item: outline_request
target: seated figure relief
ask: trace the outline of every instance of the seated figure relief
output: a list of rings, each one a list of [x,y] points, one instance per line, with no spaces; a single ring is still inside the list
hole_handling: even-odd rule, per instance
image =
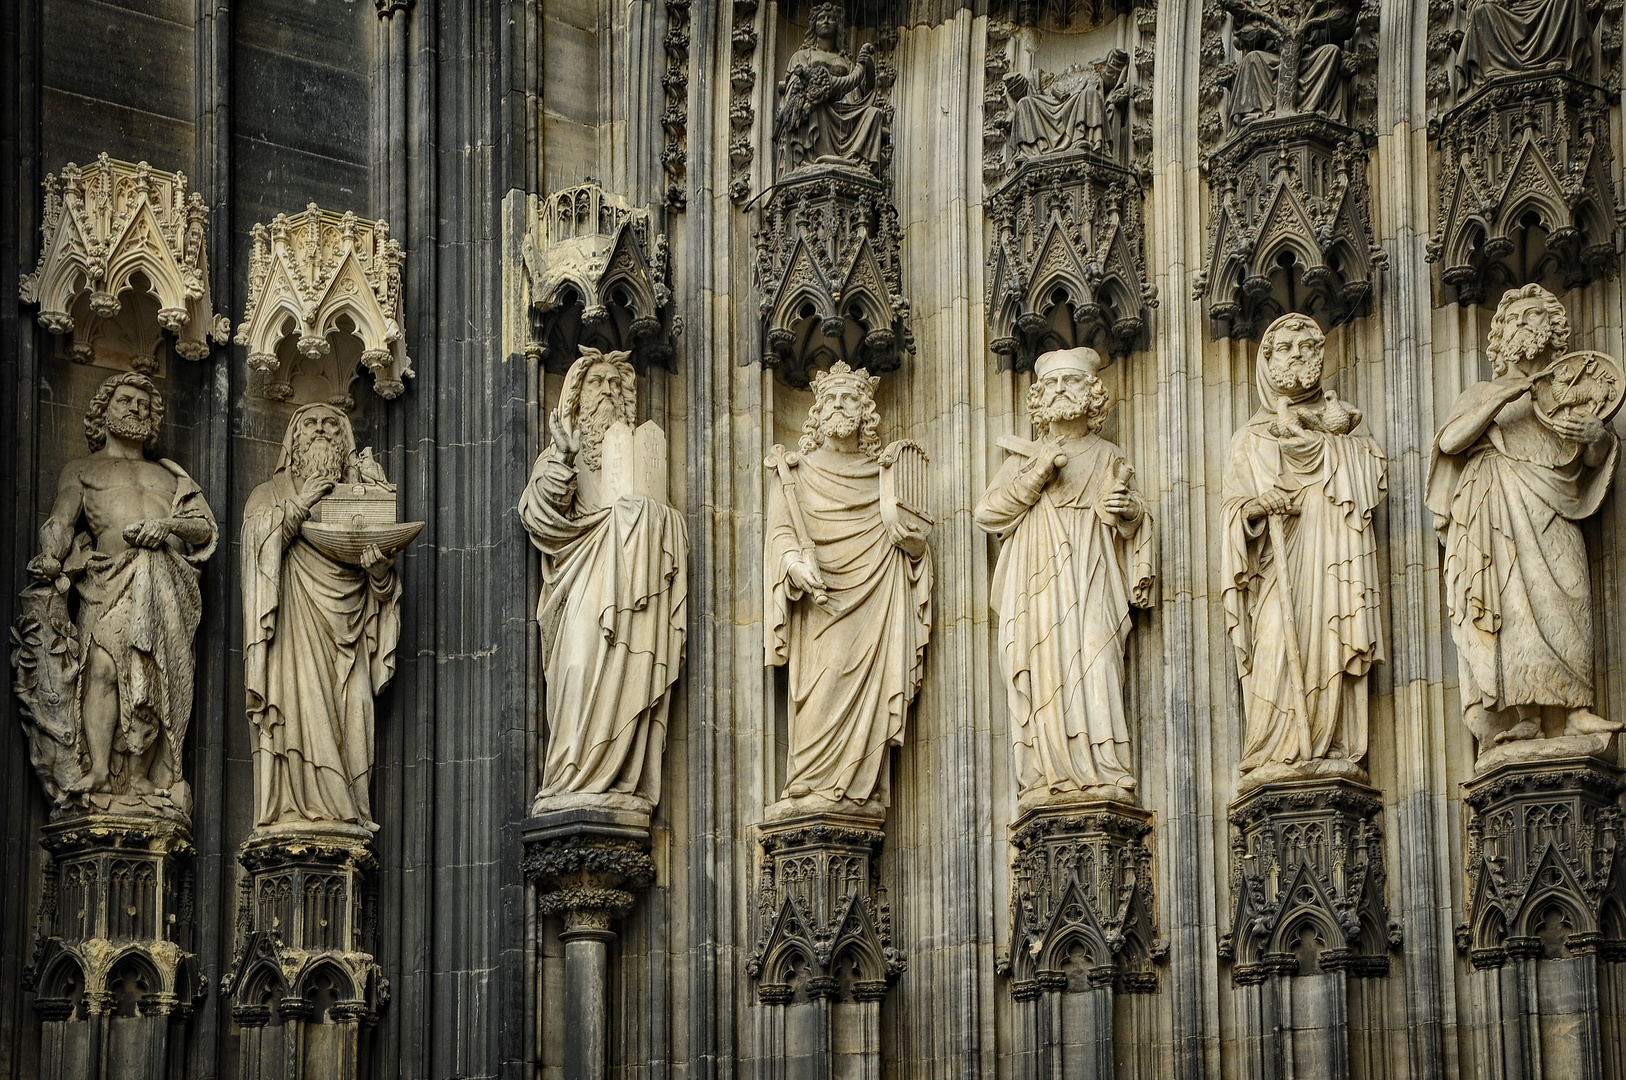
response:
[[[200,566],[215,550],[219,529],[198,485],[174,461],[147,458],[161,431],[165,403],[153,382],[143,374],[123,373],[101,385],[84,420],[91,454],[63,467],[51,512],[39,532],[40,552],[27,566],[34,583],[23,591],[13,662],[18,671],[15,686],[30,722],[31,759],[56,806],[188,818],[191,807],[190,787],[183,777],[182,748],[193,707],[194,638],[201,619]]]
[[[1466,93],[1498,77],[1545,72],[1567,72],[1585,80],[1595,78],[1595,55],[1591,23],[1583,0],[1469,0],[1461,45],[1456,58],[1460,92]]]
[[[1234,19],[1233,42],[1238,56],[1227,114],[1232,126],[1268,117],[1315,113],[1340,123],[1349,123],[1356,58],[1347,46],[1357,27],[1356,4],[1343,0],[1325,0],[1278,13],[1273,6],[1249,0],[1221,0]]]
[[[1128,69],[1128,52],[1115,48],[1105,59],[1089,64],[1074,64],[1055,74],[1037,70],[1030,74],[1008,73],[1002,81],[1011,103],[1011,123],[1008,138],[1008,154],[1013,163],[1039,156],[1086,149],[1114,155],[1128,97],[1124,79]]]
[[[890,136],[890,121],[879,97],[873,46],[864,44],[855,58],[847,52],[847,21],[841,4],[821,2],[812,9],[807,34],[789,62],[784,79],[777,85],[780,103],[775,119],[774,134],[781,176],[809,164],[842,164],[878,173],[884,162]]]

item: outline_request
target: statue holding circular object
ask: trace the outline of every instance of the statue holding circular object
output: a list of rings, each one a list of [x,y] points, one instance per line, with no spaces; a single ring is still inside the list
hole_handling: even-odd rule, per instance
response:
[[[1584,409],[1607,423],[1620,408],[1626,397],[1626,377],[1613,359],[1603,352],[1584,350],[1565,354],[1532,378],[1531,389],[1535,415],[1551,428],[1556,417]]]

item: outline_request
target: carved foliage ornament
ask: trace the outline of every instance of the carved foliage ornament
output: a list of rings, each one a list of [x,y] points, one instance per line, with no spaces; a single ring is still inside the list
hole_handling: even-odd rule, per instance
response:
[[[1194,297],[1204,302],[1218,336],[1255,336],[1274,318],[1291,310],[1314,315],[1333,326],[1360,314],[1385,257],[1376,245],[1370,223],[1370,195],[1365,174],[1375,103],[1377,6],[1374,0],[1338,0],[1318,6],[1298,0],[1205,0],[1201,57],[1199,137],[1205,150],[1210,194],[1208,258],[1195,282]]]
[[[144,162],[136,164],[113,160],[105,152],[88,168],[72,164],[44,180],[43,245],[35,271],[21,279],[20,294],[24,302],[39,303],[38,323],[51,333],[74,334],[76,356],[95,335],[95,324],[119,316],[125,295],[142,280],[158,302],[158,324],[176,335],[175,352],[187,360],[201,360],[209,354],[209,340],[224,343],[229,326],[211,310],[206,235],[208,209],[199,193],[187,193],[185,174],[157,171]]]
[[[655,231],[652,211],[630,207],[624,198],[604,191],[596,181],[553,192],[545,201],[522,247],[530,293],[534,341],[526,350],[554,373],[563,374],[578,358],[581,347],[590,346],[607,352],[627,351],[639,369],[655,366],[671,369],[675,354],[672,337],[681,333],[681,320],[673,314],[668,276],[669,255],[666,236]]]
[[[690,11],[692,0],[666,0],[667,28],[663,41],[666,57],[666,68],[661,81],[666,103],[660,118],[665,136],[661,160],[668,183],[663,201],[670,210],[682,210],[687,204],[687,96],[689,77],[690,35]]]
[[[1128,993],[1150,993],[1158,989],[1154,965],[1167,951],[1158,935],[1150,843],[1151,813],[1114,805],[1110,808],[1036,811],[1025,816],[1012,831],[1015,856],[1011,873],[1011,949],[996,966],[1011,978],[1011,991],[1017,1000],[1031,1000],[1048,991],[1075,992],[1103,985]]]
[[[1382,806],[1372,789],[1341,780],[1265,785],[1237,802],[1231,809],[1231,891],[1234,903],[1232,927],[1221,939],[1220,958],[1233,964],[1232,977],[1239,984],[1258,983],[1273,975],[1311,974],[1342,969],[1355,976],[1383,976],[1389,971],[1388,950],[1400,946],[1399,925],[1389,922],[1384,897],[1385,874],[1381,833],[1376,820]]]
[[[1428,64],[1429,134],[1439,141],[1441,174],[1428,260],[1439,264],[1441,280],[1462,303],[1479,303],[1499,288],[1536,282],[1556,273],[1566,289],[1583,285],[1613,270],[1619,206],[1608,118],[1610,100],[1619,93],[1622,1],[1544,0],[1515,7],[1503,0],[1466,4],[1437,0],[1429,5]]]
[[[755,57],[759,36],[755,24],[759,0],[733,0],[732,10],[730,86],[730,119],[729,154],[730,168],[729,197],[736,203],[743,203],[751,194],[750,166],[755,156],[751,133],[757,116],[751,98],[757,82]]]
[[[350,211],[342,215],[311,205],[293,217],[279,213],[270,225],[256,224],[251,231],[254,243],[250,259],[247,305],[234,339],[249,350],[249,367],[266,374],[266,396],[285,399],[292,395],[290,380],[295,354],[312,363],[344,362],[350,341],[360,341],[359,363],[373,374],[375,392],[389,400],[404,392],[404,380],[414,375],[404,336],[402,271],[405,255],[400,243],[390,237],[387,221],[363,221]],[[341,370],[333,381],[341,396],[351,373]]]

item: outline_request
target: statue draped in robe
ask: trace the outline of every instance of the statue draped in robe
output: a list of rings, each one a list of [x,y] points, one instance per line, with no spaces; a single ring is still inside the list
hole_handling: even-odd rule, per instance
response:
[[[1456,62],[1460,83],[1459,91],[1465,93],[1493,78],[1560,70],[1589,81],[1594,78],[1595,59],[1591,25],[1583,0],[1476,0],[1467,5],[1467,21]]]
[[[1006,436],[999,441],[1011,453],[973,512],[976,525],[1003,538],[991,587],[990,606],[998,613],[1000,662],[1007,686],[1020,806],[1088,797],[1134,802],[1128,725],[1124,706],[1125,646],[1132,627],[1131,606],[1150,607],[1155,553],[1154,525],[1145,500],[1130,484],[1131,471],[1118,447],[1099,436],[1108,404],[1106,389],[1095,374],[1101,360],[1092,349],[1050,352],[1038,357],[1029,401],[1038,436],[1034,442]]]
[[[810,12],[808,31],[799,49],[792,55],[778,90],[781,101],[775,118],[775,137],[782,176],[802,166],[817,163],[842,163],[877,172],[885,159],[890,125],[878,95],[872,46],[864,45],[855,59],[845,51],[846,15],[840,4],[820,2]]]
[[[625,352],[602,353],[586,347],[568,372],[550,425],[554,440],[539,457],[519,504],[520,517],[542,557],[543,587],[538,611],[546,689],[547,738],[543,779],[534,812],[585,804],[650,811],[659,800],[668,711],[685,652],[688,541],[684,517],[665,503],[665,437],[651,421],[634,432],[636,376]]]
[[[290,421],[275,475],[252,491],[245,507],[241,546],[245,628],[244,649],[247,714],[255,730],[256,825],[261,829],[290,825],[301,829],[374,832],[378,827],[371,818],[369,788],[374,749],[374,698],[392,678],[400,626],[400,582],[390,554],[368,544],[356,564],[336,559],[313,545],[301,532],[316,503],[341,483],[356,483],[358,458],[349,418],[332,406],[314,403],[297,409]]]
[[[1015,72],[1004,76],[1004,85],[1011,100],[1011,123],[1008,139],[1011,158],[1016,159],[1086,148],[1113,155],[1120,121],[1110,97],[1121,84],[1128,67],[1128,54],[1116,48],[1104,60],[1088,65],[1074,65],[1052,76],[1038,70],[1030,77]]]
[[[1464,722],[1479,740],[1481,770],[1491,765],[1485,754],[1507,743],[1502,759],[1558,753],[1600,753],[1621,724],[1594,715],[1593,636],[1589,566],[1579,522],[1597,511],[1609,488],[1618,455],[1618,439],[1596,414],[1580,409],[1544,419],[1536,413],[1531,391],[1535,380],[1566,348],[1571,333],[1563,304],[1537,284],[1506,293],[1492,319],[1487,352],[1495,377],[1461,392],[1435,440],[1427,498],[1444,550],[1443,584],[1457,653]],[[1544,723],[1566,742],[1541,746]]]
[[[813,810],[846,807],[878,816],[889,803],[889,748],[901,745],[905,714],[919,687],[931,625],[932,566],[923,528],[887,522],[883,504],[873,378],[840,362],[813,378],[814,401],[797,454],[776,446],[769,462],[766,549],[766,662],[788,666],[790,759],[781,807]]]
[[[1384,657],[1374,510],[1386,493],[1386,459],[1371,437],[1352,433],[1361,416],[1321,385],[1324,338],[1311,317],[1291,313],[1274,321],[1263,337],[1256,362],[1256,384],[1263,406],[1230,441],[1223,483],[1223,602],[1242,686],[1245,727],[1241,790],[1302,776],[1339,775],[1363,781],[1368,732],[1368,673]]]

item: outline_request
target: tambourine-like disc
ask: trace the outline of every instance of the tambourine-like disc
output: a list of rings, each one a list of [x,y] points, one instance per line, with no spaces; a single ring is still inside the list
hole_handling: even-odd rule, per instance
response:
[[[1535,376],[1531,391],[1536,414],[1543,422],[1550,423],[1557,415],[1583,408],[1606,422],[1619,410],[1626,395],[1626,376],[1614,359],[1603,352],[1582,350],[1565,354]]]

